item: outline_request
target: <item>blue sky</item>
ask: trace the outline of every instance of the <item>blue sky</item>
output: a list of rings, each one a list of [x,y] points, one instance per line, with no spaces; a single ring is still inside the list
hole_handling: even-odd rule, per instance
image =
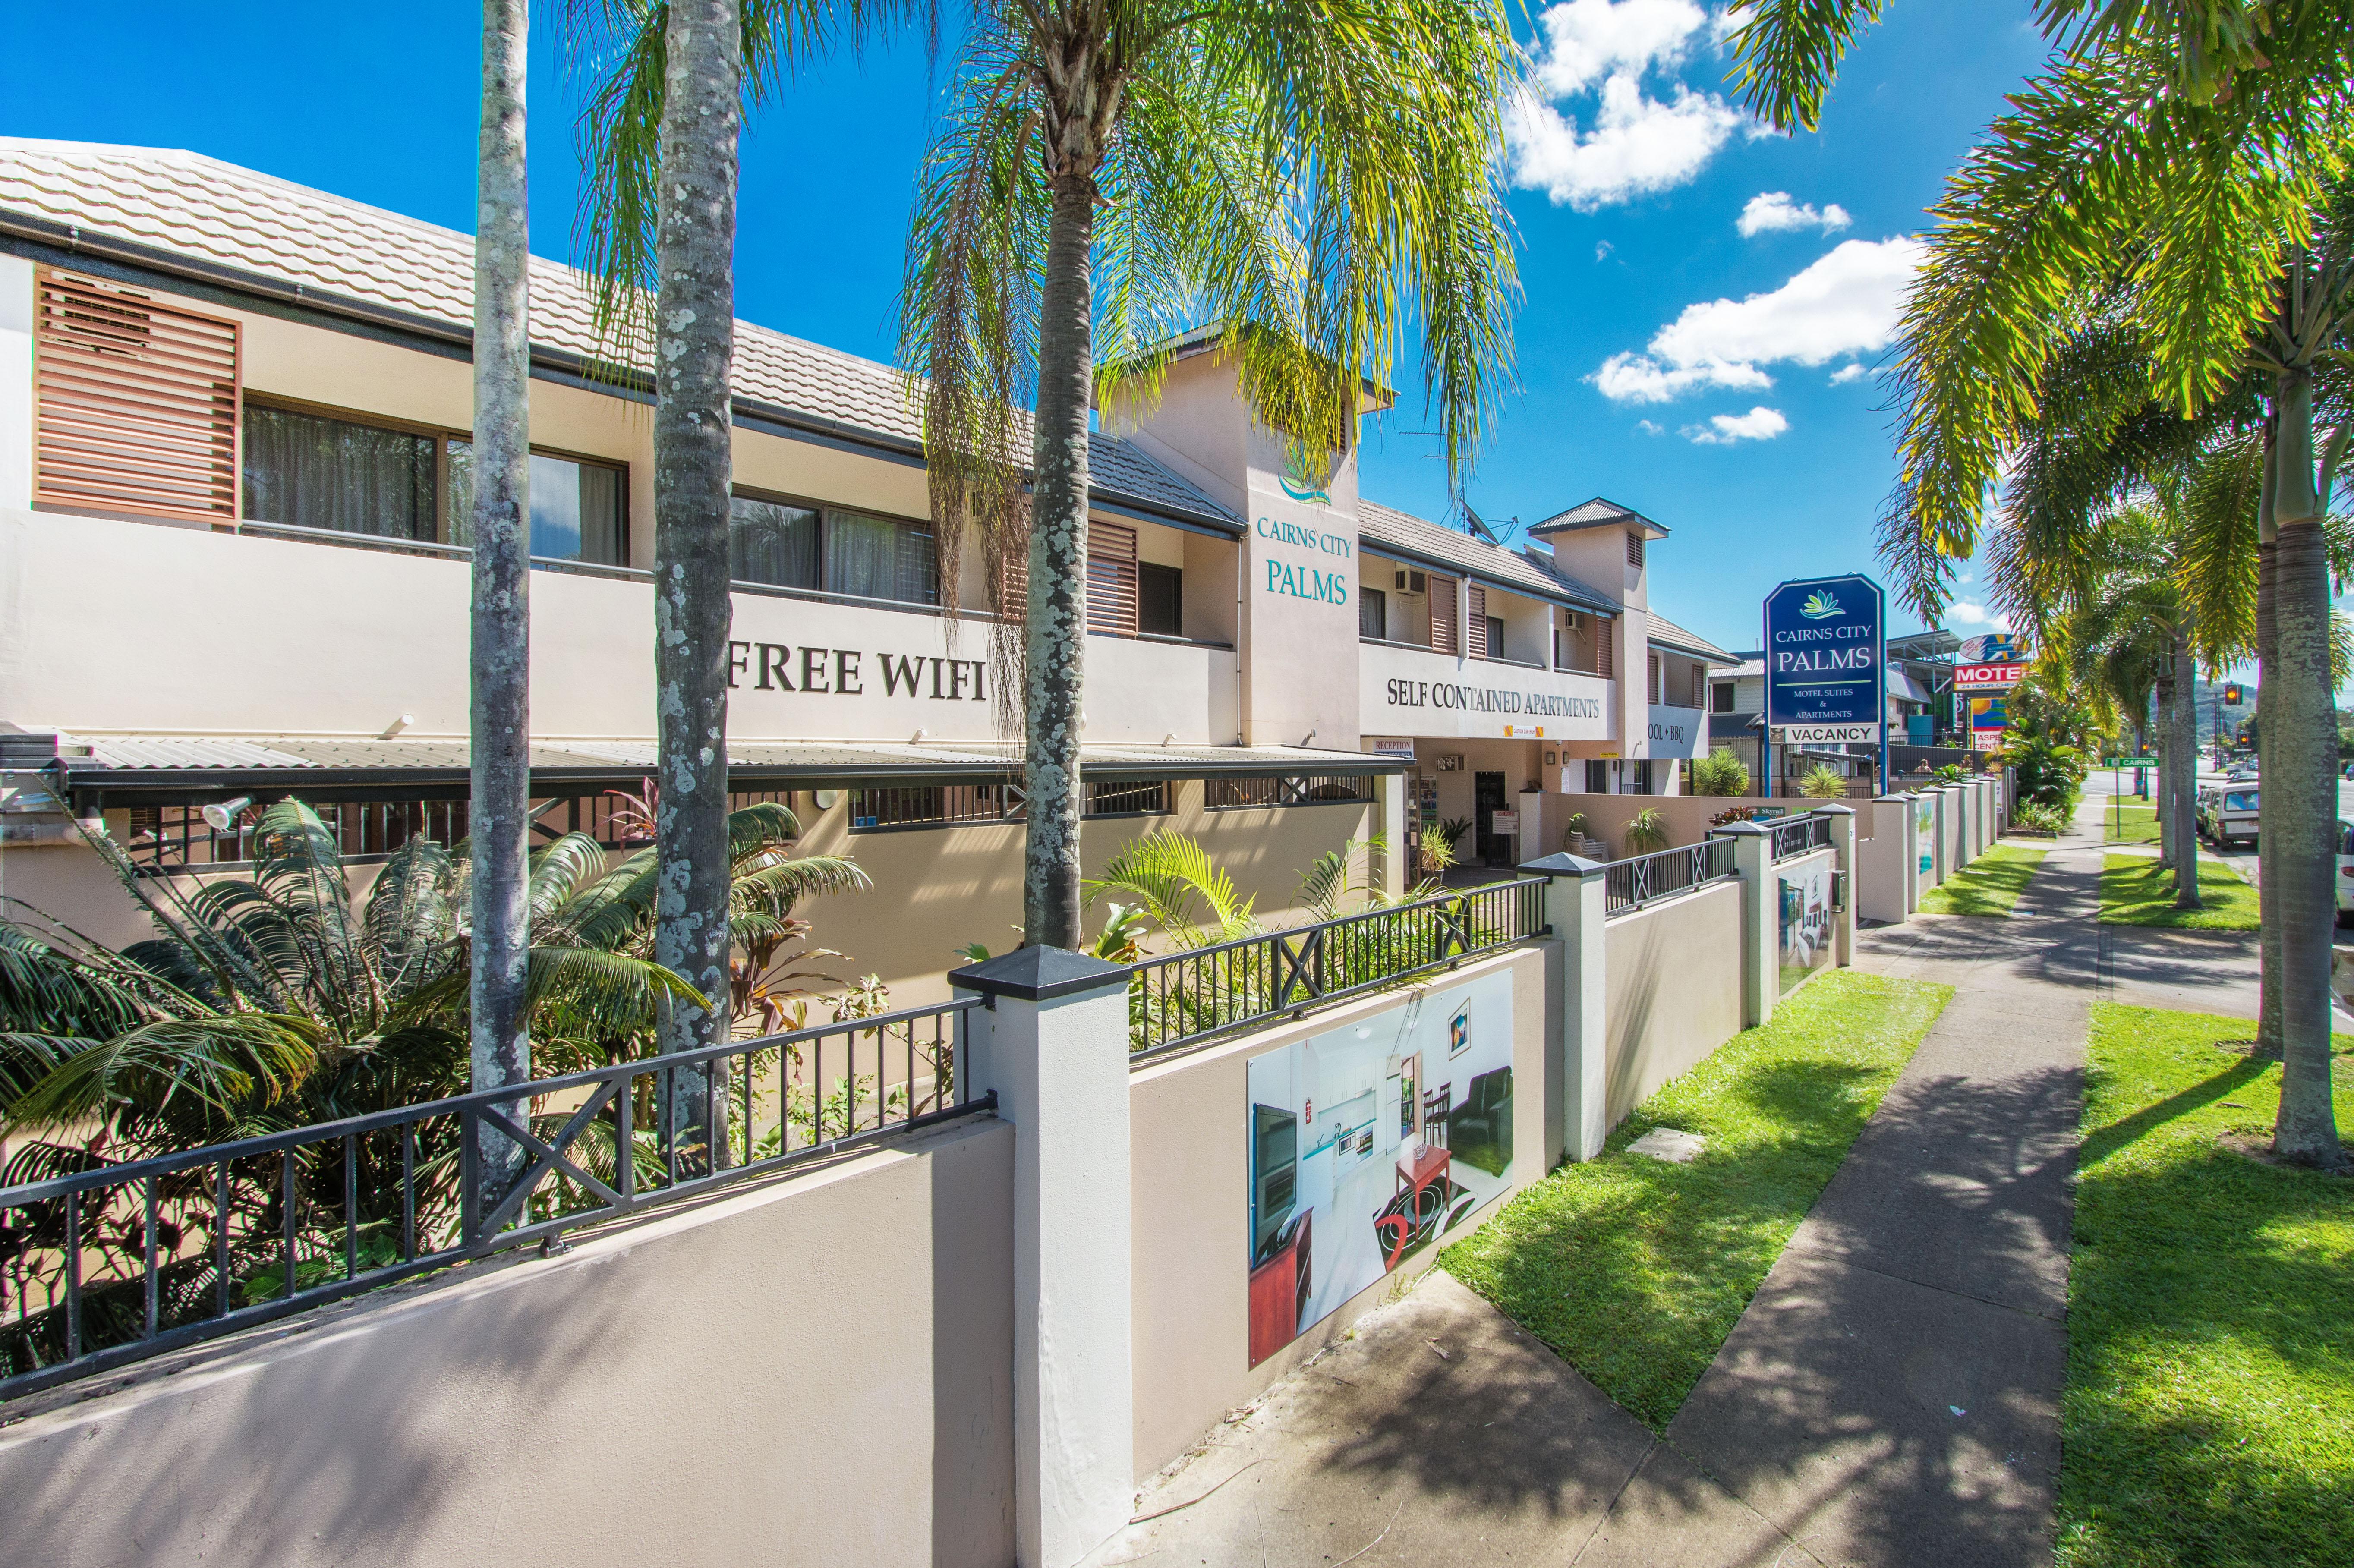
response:
[[[1511,164],[1526,299],[1517,324],[1518,381],[1468,489],[1484,518],[1533,521],[1598,493],[1637,508],[1673,531],[1654,555],[1656,607],[1729,647],[1754,646],[1763,595],[1783,578],[1874,569],[1871,528],[1893,470],[1874,376],[1909,258],[1903,242],[2006,92],[2045,57],[2023,3],[1958,5],[1904,0],[1849,58],[1819,135],[1763,137],[1727,102],[1715,21],[1696,0],[1573,0],[1536,11],[1532,46],[1543,98],[1517,113]],[[450,0],[414,0],[396,9],[247,5],[155,8],[136,26],[112,30],[105,72],[21,72],[0,120],[6,133],[187,148],[464,230],[472,227],[477,7]],[[753,118],[746,148],[737,282],[740,314],[854,353],[889,358],[909,192],[938,93],[938,69],[912,44],[804,71]],[[535,39],[533,199],[535,250],[569,257],[578,183],[573,91],[553,50],[554,4]],[[1447,506],[1444,477],[1417,395],[1368,432],[1366,493],[1435,518]],[[88,13],[17,4],[8,18],[18,59],[63,58],[88,48]],[[1949,625],[1973,632],[1968,588]]]

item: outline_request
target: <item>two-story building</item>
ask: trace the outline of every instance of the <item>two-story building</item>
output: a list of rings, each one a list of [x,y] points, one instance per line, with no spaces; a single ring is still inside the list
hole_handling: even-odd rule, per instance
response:
[[[141,920],[47,791],[121,842],[146,875],[204,877],[248,862],[255,803],[293,796],[314,803],[363,864],[418,834],[462,838],[467,789],[472,238],[181,151],[0,140],[0,895],[108,940],[144,935]],[[1084,753],[1088,872],[1145,831],[1194,834],[1271,915],[1294,905],[1299,876],[1320,853],[1380,834],[1395,846],[1427,821],[1473,820],[1477,857],[1499,864],[1560,846],[1521,842],[1494,818],[1521,789],[1663,789],[1699,737],[1704,671],[1727,656],[1649,612],[1647,551],[1667,530],[1600,499],[1549,518],[1518,551],[1359,498],[1354,450],[1307,465],[1248,414],[1214,337],[1200,338],[1151,406],[1106,408],[1093,439]],[[812,852],[854,854],[876,887],[811,908],[819,940],[914,1001],[934,991],[958,945],[1017,941],[1021,846],[1018,743],[999,732],[978,548],[944,581],[911,390],[899,370],[740,323],[735,368],[731,779],[738,797],[789,802]],[[543,836],[576,828],[630,848],[624,801],[653,763],[652,418],[643,380],[604,366],[580,275],[539,260],[532,264],[532,759]]]

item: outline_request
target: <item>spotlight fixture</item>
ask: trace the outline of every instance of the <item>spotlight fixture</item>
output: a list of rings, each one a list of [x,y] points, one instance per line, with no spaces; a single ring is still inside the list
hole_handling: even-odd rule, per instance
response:
[[[252,803],[251,796],[239,796],[225,801],[206,804],[201,809],[202,819],[217,832],[226,832],[231,831],[240,814]]]

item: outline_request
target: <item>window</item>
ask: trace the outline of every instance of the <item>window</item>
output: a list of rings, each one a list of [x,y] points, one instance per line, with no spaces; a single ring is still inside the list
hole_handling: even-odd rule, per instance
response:
[[[964,823],[985,823],[1021,820],[1024,810],[1023,797],[1018,785],[979,785],[872,788],[849,790],[848,800],[850,825],[854,831]]]
[[[1734,705],[1736,687],[1734,682],[1724,681],[1712,683],[1712,712],[1719,714],[1730,714],[1735,711]]]
[[[530,457],[531,556],[539,558],[617,566],[626,564],[625,467],[534,451]],[[471,545],[474,494],[470,440],[452,437],[445,443],[449,468],[450,543]]]
[[[730,498],[730,575],[739,582],[897,602],[933,605],[939,601],[936,537],[929,524],[739,491]]]
[[[1502,659],[1505,655],[1505,622],[1501,618],[1490,616],[1485,620],[1485,648],[1487,656],[1492,659]]]
[[[286,525],[429,542],[439,538],[436,501],[435,440],[432,436],[383,428],[320,414],[284,409],[249,402],[245,409],[243,460],[243,516]]]
[[[1138,630],[1146,635],[1182,638],[1182,571],[1179,568],[1149,562],[1138,565]]]
[[[1119,635],[1133,635],[1138,629],[1138,570],[1136,530],[1121,525],[1091,521],[1088,530],[1087,562],[1087,619],[1089,630]]]
[[[825,591],[842,595],[908,603],[938,604],[938,584],[936,542],[931,526],[828,507],[823,512],[823,577]]]
[[[1205,781],[1206,805],[1213,810],[1269,808],[1299,805],[1371,800],[1373,797],[1371,779],[1361,776],[1269,778],[1214,778]]]
[[[1139,781],[1088,781],[1086,785],[1085,816],[1100,817],[1150,814],[1164,815],[1170,812],[1170,786],[1167,780]]]
[[[1360,637],[1378,640],[1387,640],[1387,599],[1383,590],[1361,588],[1360,601]]]
[[[814,591],[820,584],[819,559],[820,514],[814,509],[739,493],[731,498],[729,524],[731,575],[735,580]]]
[[[1585,793],[1609,793],[1608,762],[1597,760],[1589,760],[1585,764]]]
[[[1645,536],[1638,531],[1630,530],[1627,534],[1627,561],[1631,567],[1642,568],[1645,563]]]
[[[1653,767],[1651,760],[1647,758],[1635,761],[1629,765],[1631,771],[1631,784],[1629,792],[1638,795],[1649,795],[1654,793]]]
[[[239,325],[157,303],[140,292],[43,269],[36,284],[34,500],[39,503],[144,514],[228,520],[237,515],[240,376]]]

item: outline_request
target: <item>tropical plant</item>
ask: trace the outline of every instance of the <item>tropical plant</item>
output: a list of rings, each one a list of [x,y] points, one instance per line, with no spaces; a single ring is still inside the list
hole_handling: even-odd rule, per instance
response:
[[[2073,822],[2073,810],[2059,804],[2045,800],[2022,800],[2013,809],[2010,830],[2020,832],[2055,836],[2066,831]]]
[[[1235,364],[1248,405],[1311,469],[1325,470],[1352,445],[1363,384],[1386,381],[1411,301],[1450,475],[1476,445],[1505,355],[1512,249],[1500,194],[1501,119],[1520,60],[1502,8],[1489,0],[1363,0],[1344,17],[1320,5],[1046,0],[976,7],[916,201],[902,318],[903,353],[922,398],[929,486],[945,581],[955,581],[966,528],[979,528],[1002,671],[1019,650],[1020,683],[1000,676],[999,692],[1020,696],[1027,809],[1023,925],[1028,940],[1069,947],[1080,940],[1079,699],[1083,676],[1090,414],[1109,394],[1149,401],[1188,329],[1204,329],[1216,353]]]
[[[491,1088],[533,1076],[525,1001],[530,956],[529,887],[529,249],[525,167],[527,0],[482,0],[477,229],[474,258],[473,418],[469,465],[472,475],[470,652],[470,832],[474,847],[470,881],[470,1053],[472,1086]],[[523,1150],[504,1136],[485,1128],[480,1150],[484,1194],[495,1202],[520,1170]]]
[[[1416,851],[1416,873],[1424,881],[1432,882],[1443,879],[1446,872],[1459,863],[1457,849],[1458,836],[1445,822],[1425,826],[1421,832]]]
[[[1826,763],[1818,762],[1802,776],[1799,788],[1803,798],[1820,800],[1844,800],[1847,794],[1847,780],[1844,773]]]
[[[2041,16],[2066,50],[2020,93],[1951,183],[1905,315],[1898,373],[1900,473],[1882,537],[1908,599],[1925,615],[1941,607],[2019,424],[2038,409],[2047,368],[2086,302],[2114,292],[2147,370],[2145,394],[2187,415],[2226,397],[2251,371],[2265,379],[2270,409],[2258,566],[2264,602],[2256,640],[2269,712],[2264,745],[2264,926],[2278,929],[2283,1087],[2274,1148],[2285,1158],[2330,1166],[2340,1159],[2331,1100],[2329,1001],[2336,819],[2328,577],[2323,524],[2349,426],[2316,441],[2316,374],[2340,355],[2354,307],[2354,235],[2339,179],[2354,135],[2354,16],[2340,6],[2277,7],[2214,0],[2160,6],[2057,0]],[[1813,125],[1840,54],[1882,0],[1760,0],[1733,35],[1752,101],[1777,126]]]
[[[1964,782],[1967,777],[1967,772],[1959,763],[1944,765],[1933,769],[1933,776],[1945,782],[1951,783]]]
[[[2005,747],[1998,754],[1999,763],[2016,771],[2017,800],[2022,807],[2030,804],[2048,808],[2058,815],[2062,831],[2071,822],[2088,768],[2082,752],[2043,736],[2020,733],[2007,736]]]
[[[1110,894],[1133,898],[1136,907],[1177,948],[1189,949],[1260,934],[1265,928],[1254,911],[1255,897],[1242,896],[1226,871],[1216,863],[1200,841],[1173,831],[1161,831],[1133,840],[1106,862],[1103,875],[1086,884],[1087,902]]]
[[[1623,832],[1624,846],[1629,856],[1660,852],[1671,847],[1671,834],[1665,817],[1658,807],[1648,807],[1637,813],[1628,822]]]
[[[1438,882],[1427,876],[1395,895],[1389,893],[1377,874],[1377,868],[1387,861],[1390,853],[1387,836],[1376,833],[1362,840],[1353,838],[1337,849],[1323,852],[1301,875],[1296,904],[1319,922],[1337,919],[1347,914],[1413,901],[1439,891]]]
[[[1728,747],[1719,747],[1706,756],[1694,758],[1691,768],[1692,792],[1696,795],[1721,797],[1745,796],[1749,791],[1752,780],[1748,767]]]

